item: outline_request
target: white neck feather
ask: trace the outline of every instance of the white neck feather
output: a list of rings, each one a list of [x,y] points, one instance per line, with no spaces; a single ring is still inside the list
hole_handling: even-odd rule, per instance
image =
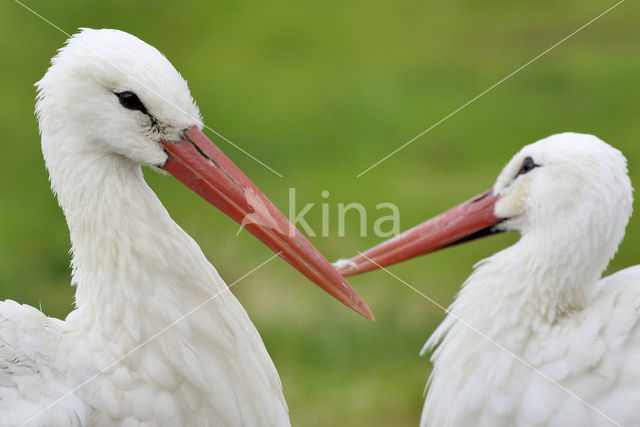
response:
[[[451,308],[452,312],[436,331],[427,343],[427,347],[432,347],[452,329],[458,317],[493,338],[498,338],[502,331],[511,331],[515,328],[524,333],[542,332],[563,316],[581,309],[587,297],[597,282],[609,259],[599,251],[579,248],[571,239],[530,233],[522,237],[518,243],[480,262],[472,275],[468,278]],[[457,324],[458,328],[469,328]]]
[[[240,419],[257,420],[263,418],[274,425],[288,425],[288,415],[277,373],[261,339],[246,313],[194,241],[171,219],[159,200],[145,182],[139,165],[119,155],[68,154],[62,149],[51,155],[45,155],[53,186],[69,225],[73,255],[73,282],[76,286],[76,308],[67,318],[67,330],[104,358],[98,368],[127,354],[123,362],[140,378],[168,378],[163,386],[170,388],[187,379],[180,392],[191,393],[186,399],[202,412],[203,419],[225,420],[224,425]],[[131,354],[143,342],[144,348]]]
[[[69,317],[70,325],[82,329],[99,330],[99,334],[138,342],[148,337],[226,286],[218,276],[197,245],[172,219],[144,180],[140,166],[120,155],[57,150],[56,155],[46,157],[52,184],[69,225],[73,255],[73,282],[76,286],[76,309]]]

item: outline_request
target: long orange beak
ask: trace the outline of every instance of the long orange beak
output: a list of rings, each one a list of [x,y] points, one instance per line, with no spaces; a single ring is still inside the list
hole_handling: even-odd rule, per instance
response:
[[[348,260],[341,260],[334,264],[340,273],[346,276],[362,273],[393,264],[441,249],[499,232],[494,226],[503,220],[494,215],[494,207],[498,197],[493,194],[493,190],[489,190],[463,203]]]
[[[300,272],[339,301],[369,319],[374,320],[374,316],[361,298],[323,256],[286,218],[256,186],[194,125],[185,131],[182,139],[177,142],[162,141],[168,156],[166,163],[160,167],[170,173],[184,184],[245,228]]]

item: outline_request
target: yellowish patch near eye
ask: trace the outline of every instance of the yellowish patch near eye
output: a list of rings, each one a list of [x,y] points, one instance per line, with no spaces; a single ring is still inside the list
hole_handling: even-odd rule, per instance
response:
[[[515,183],[514,188],[499,199],[495,207],[495,214],[500,217],[505,218],[516,218],[524,214],[527,205],[526,201],[529,196],[530,190],[529,192],[530,187],[525,180],[521,180],[519,183]]]

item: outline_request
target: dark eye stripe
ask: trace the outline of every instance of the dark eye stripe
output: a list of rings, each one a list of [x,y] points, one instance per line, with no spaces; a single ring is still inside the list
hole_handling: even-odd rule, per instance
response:
[[[146,114],[147,111],[144,105],[141,101],[136,94],[130,91],[124,91],[126,92],[116,93],[116,95],[119,99],[120,104],[126,108],[132,110],[138,110]]]
[[[523,175],[529,172],[535,168],[541,166],[537,164],[536,164],[532,158],[530,157],[526,157],[523,162],[521,167],[516,176],[517,177],[521,175]]]

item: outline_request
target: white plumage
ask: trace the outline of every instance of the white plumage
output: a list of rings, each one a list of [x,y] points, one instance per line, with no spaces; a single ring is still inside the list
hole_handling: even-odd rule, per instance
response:
[[[593,136],[567,133],[550,137],[525,147],[507,164],[493,188],[498,199],[495,205],[495,216],[509,219],[497,226],[505,230],[517,230],[523,235],[516,244],[479,263],[450,308],[451,312],[426,343],[423,353],[437,346],[432,358],[434,365],[421,422],[421,426],[583,426],[640,425],[640,266],[629,268],[602,279],[601,275],[622,239],[632,208],[632,190],[623,154]],[[501,349],[463,323],[470,325],[548,376],[555,384]],[[525,174],[517,174],[527,156],[540,166]],[[576,394],[582,401],[563,390],[561,386]]]
[[[337,266],[344,275],[356,274],[500,231],[519,231],[522,237],[516,244],[478,263],[451,306],[446,317],[423,347],[422,355],[432,350],[433,371],[428,382],[420,426],[541,427],[640,425],[640,266],[629,268],[604,278],[600,278],[623,237],[632,209],[632,188],[627,173],[626,160],[620,152],[594,136],[574,133],[563,133],[546,138],[523,148],[505,167],[492,189]]]
[[[42,148],[52,185],[69,225],[73,256],[72,282],[76,287],[76,309],[63,321],[46,317],[36,309],[9,301],[0,302],[0,424],[40,426],[140,426],[289,426],[288,412],[278,374],[254,325],[196,243],[171,218],[143,178],[140,164],[163,167],[239,222],[246,216],[261,219],[245,227],[311,279],[349,306],[370,317],[370,312],[346,283],[253,184],[198,130],[203,126],[185,81],[161,53],[133,36],[119,31],[87,29],[72,37],[55,58],[43,79],[38,84],[37,110],[42,138]],[[218,296],[155,338],[156,334],[213,296]],[[245,194],[251,193],[253,205],[247,203]]]
[[[289,425],[288,412],[277,373],[257,331],[245,312],[194,241],[173,221],[143,178],[139,164],[162,164],[166,156],[159,144],[152,144],[137,129],[146,125],[145,117],[122,108],[113,92],[134,89],[157,120],[173,124],[168,133],[190,126],[200,116],[183,79],[158,51],[126,33],[109,30],[85,30],[72,38],[53,61],[53,65],[38,85],[38,106],[43,151],[53,187],[69,224],[73,253],[73,283],[76,287],[76,308],[64,322],[44,316],[36,309],[10,301],[0,301],[0,425],[17,425],[37,415],[28,425],[54,426],[91,425]],[[219,291],[217,298],[41,414],[38,412]],[[179,107],[170,106],[160,95]]]

